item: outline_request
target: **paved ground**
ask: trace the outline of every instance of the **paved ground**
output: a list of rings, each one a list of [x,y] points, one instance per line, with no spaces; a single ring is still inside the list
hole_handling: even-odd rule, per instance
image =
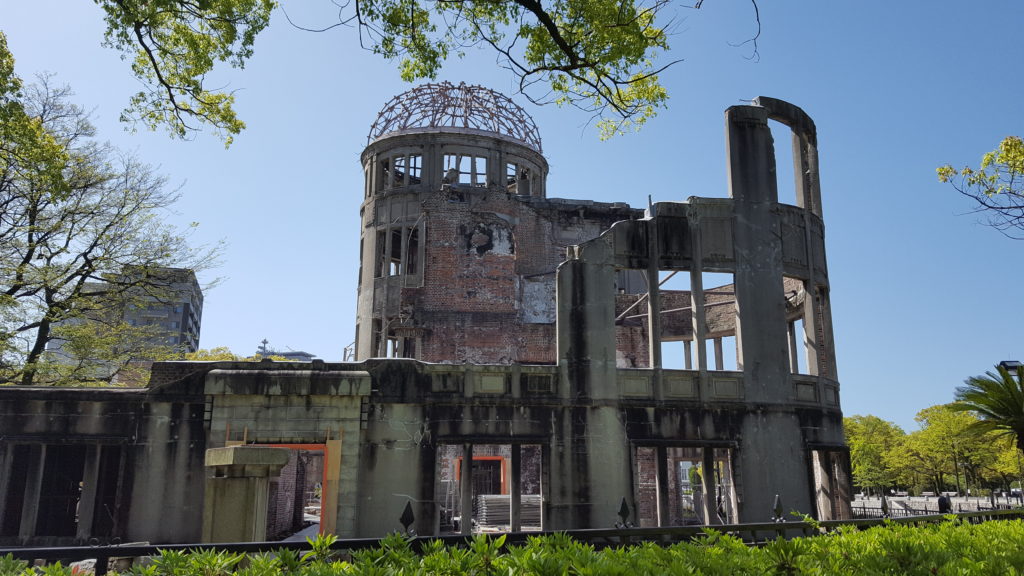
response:
[[[319,524],[314,524],[284,539],[283,541],[305,541],[307,537],[314,538],[319,534]]]

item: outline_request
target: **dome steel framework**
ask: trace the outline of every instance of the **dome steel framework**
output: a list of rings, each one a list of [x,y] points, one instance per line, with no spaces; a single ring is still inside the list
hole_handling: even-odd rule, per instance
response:
[[[485,132],[514,140],[542,153],[539,132],[535,123],[525,110],[503,94],[478,85],[442,83],[424,84],[391,99],[379,113],[371,128],[368,138],[368,143],[387,135],[433,129],[450,129]]]

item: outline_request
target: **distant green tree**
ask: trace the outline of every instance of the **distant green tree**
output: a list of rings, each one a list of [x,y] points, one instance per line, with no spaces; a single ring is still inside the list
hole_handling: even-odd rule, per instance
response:
[[[927,483],[936,491],[944,490],[947,485],[955,486],[958,491],[965,491],[969,485],[980,486],[980,471],[992,463],[999,455],[990,445],[990,440],[973,433],[972,428],[977,420],[972,414],[954,410],[949,404],[932,406],[919,411],[915,419],[921,425],[920,429],[907,435],[899,445],[889,454],[888,463],[903,476],[915,476],[928,479]]]
[[[227,347],[217,347],[210,349],[200,349],[194,352],[184,354],[182,359],[190,361],[238,361],[257,362],[261,360],[266,359],[277,361],[288,361],[288,359],[281,356],[271,354],[267,356],[257,354],[247,357],[235,354]]]
[[[852,472],[855,485],[868,490],[876,489],[881,490],[897,483],[897,473],[886,462],[886,455],[898,445],[905,433],[899,426],[872,415],[863,416],[855,415],[844,419],[844,430],[846,442],[850,449]]]

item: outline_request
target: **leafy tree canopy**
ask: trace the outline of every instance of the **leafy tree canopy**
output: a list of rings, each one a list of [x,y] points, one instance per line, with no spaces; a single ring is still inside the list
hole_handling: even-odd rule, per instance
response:
[[[856,484],[861,487],[883,489],[896,483],[897,478],[894,470],[885,464],[885,456],[897,446],[905,434],[901,428],[894,424],[872,415],[863,416],[856,415],[844,419],[844,429],[847,443],[850,449],[852,472]]]
[[[401,77],[408,81],[435,78],[442,64],[452,55],[461,56],[466,48],[481,46],[497,51],[499,62],[517,78],[520,91],[535,103],[554,103],[578,107],[597,118],[603,137],[645,124],[669,98],[657,75],[675,62],[661,62],[660,55],[669,49],[668,38],[672,21],[663,14],[670,5],[666,0],[558,0],[542,4],[539,0],[494,1],[488,0],[357,0],[340,4],[339,21],[331,26],[357,26],[362,46],[398,64]],[[133,96],[123,118],[138,121],[151,128],[166,126],[174,135],[182,136],[204,124],[212,126],[228,142],[245,127],[233,109],[234,94],[207,86],[204,79],[219,63],[241,68],[252,55],[256,37],[268,24],[276,3],[272,0],[95,0],[105,12],[107,45],[121,51],[132,63],[133,72],[146,88]],[[758,5],[752,0],[755,18]],[[690,7],[699,9],[702,0]]]
[[[167,189],[165,180],[129,154],[94,139],[94,130],[85,111],[72,103],[70,89],[53,85],[45,75],[28,87],[13,73],[13,60],[0,33],[0,165],[0,383],[67,384],[109,380],[132,360],[161,358],[178,350],[168,342],[166,330],[127,321],[125,311],[165,300],[176,282],[169,269],[203,270],[215,264],[220,246],[193,248],[187,243],[187,235],[164,223],[159,215],[177,199],[177,194]]]

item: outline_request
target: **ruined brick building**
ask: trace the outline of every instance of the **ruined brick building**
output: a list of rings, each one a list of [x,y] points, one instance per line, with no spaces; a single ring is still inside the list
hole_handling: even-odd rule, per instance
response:
[[[366,150],[354,362],[157,363],[150,386],[144,390],[0,388],[0,543],[85,541],[89,538],[178,542],[198,541],[202,532],[205,450],[239,443],[281,447],[322,457],[315,468],[322,477],[321,526],[344,537],[375,536],[400,528],[398,517],[409,503],[419,535],[478,529],[564,529],[612,526],[624,501],[632,524],[657,525],[768,520],[777,493],[787,507],[824,519],[843,518],[849,511],[849,464],[843,436],[833,344],[814,122],[799,108],[768,97],[726,110],[729,197],[653,203],[648,208],[549,198],[539,132],[527,114],[501,94],[475,86],[440,84],[419,87],[390,101],[373,124]],[[778,203],[771,120],[792,131],[796,205]]]

